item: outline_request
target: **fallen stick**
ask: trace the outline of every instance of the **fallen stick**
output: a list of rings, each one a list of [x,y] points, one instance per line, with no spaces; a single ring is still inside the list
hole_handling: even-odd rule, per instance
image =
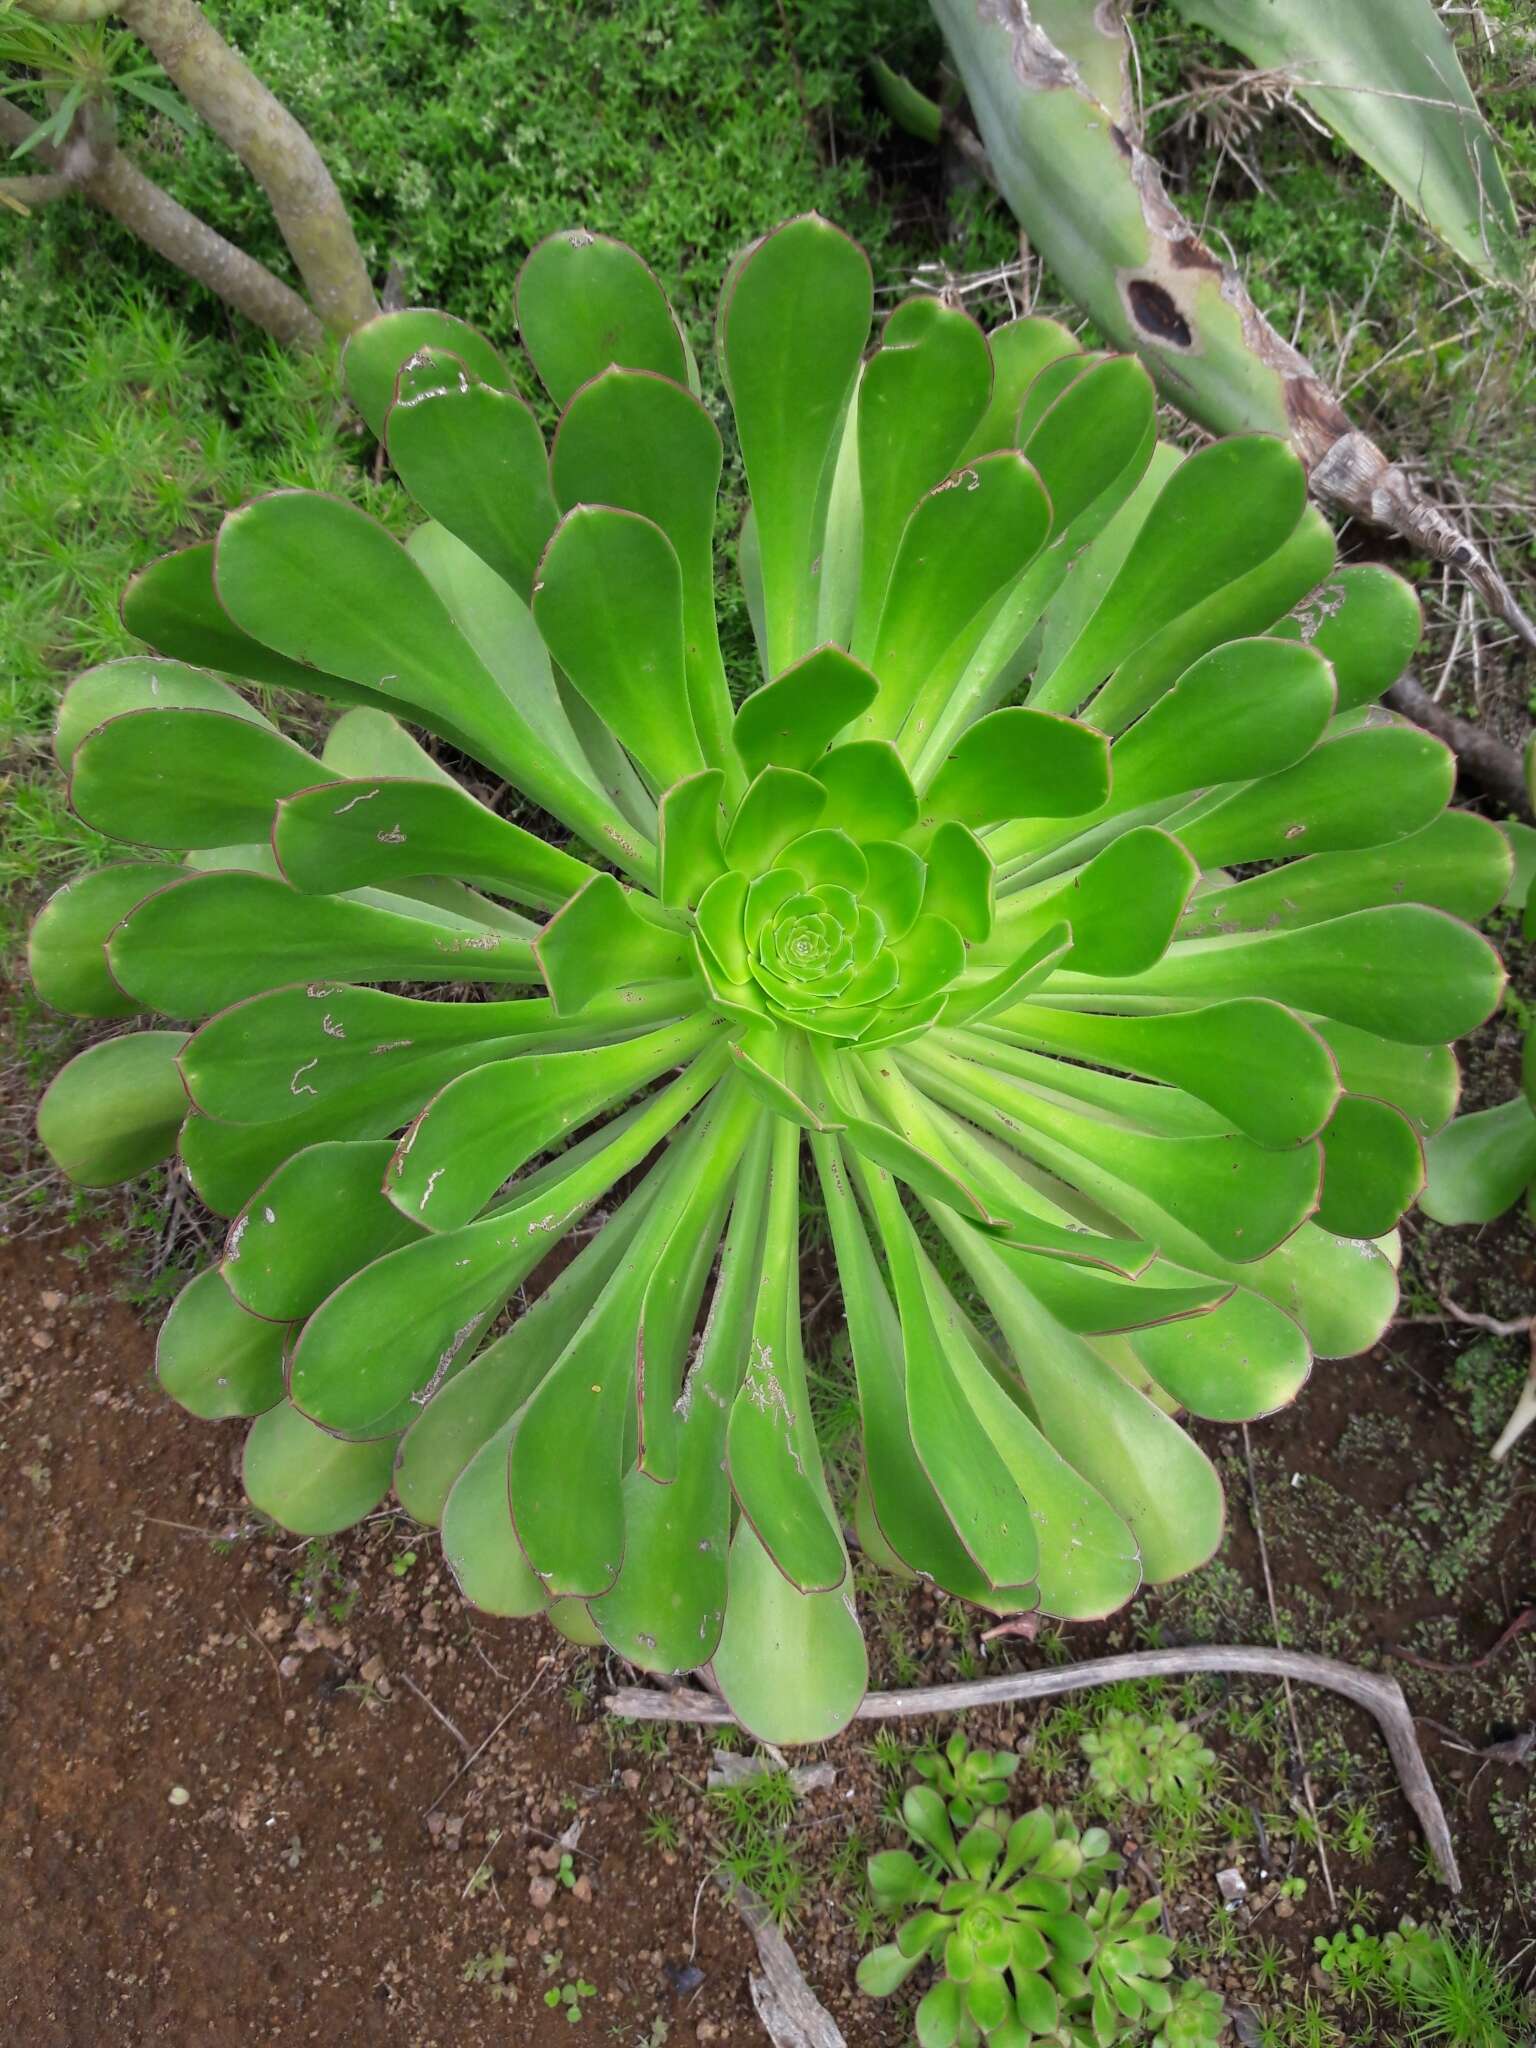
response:
[[[1453,1894],[1462,1888],[1448,1821],[1423,1759],[1406,1699],[1398,1682],[1324,1657],[1260,1646],[1193,1646],[1122,1654],[1081,1663],[935,1687],[867,1694],[853,1718],[870,1720],[944,1713],[1026,1699],[1037,1699],[1124,1681],[1211,1672],[1294,1679],[1335,1691],[1368,1711],[1378,1723],[1395,1765],[1403,1792],[1418,1818],[1438,1866]],[[724,1725],[736,1723],[733,1713],[715,1696],[686,1688],[670,1693],[639,1685],[610,1694],[604,1702],[609,1712],[624,1718]]]
[[[1386,692],[1383,702],[1442,740],[1455,754],[1462,779],[1526,824],[1534,822],[1519,756],[1492,732],[1463,718],[1435,700],[1412,673],[1399,678]]]
[[[764,1974],[749,1972],[749,1986],[754,2008],[774,2048],[847,2048],[844,2035],[810,1988],[792,1952],[762,1901],[748,1888],[724,1879],[723,1888],[754,1937]]]

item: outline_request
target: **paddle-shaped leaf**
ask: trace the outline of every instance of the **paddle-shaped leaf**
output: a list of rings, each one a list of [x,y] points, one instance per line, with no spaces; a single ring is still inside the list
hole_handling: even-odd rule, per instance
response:
[[[41,913],[29,949],[39,993],[81,1015],[201,1019],[194,1034],[138,1029],[80,1054],[43,1097],[39,1131],[63,1171],[94,1186],[178,1154],[192,1189],[231,1225],[221,1261],[179,1297],[161,1343],[162,1384],[198,1416],[253,1415],[245,1474],[255,1504],[301,1536],[340,1530],[395,1488],[404,1511],[436,1522],[462,1595],[665,1674],[708,1665],[729,1707],[766,1741],[825,1741],[856,1711],[867,1679],[843,1528],[850,1516],[865,1560],[996,1613],[1093,1619],[1210,1557],[1223,1527],[1216,1472],[1174,1415],[1249,1423],[1297,1395],[1313,1361],[1372,1347],[1395,1314],[1396,1225],[1428,1172],[1437,1214],[1486,1218],[1536,1180],[1536,1051],[1517,1102],[1455,1122],[1454,1040],[1499,1000],[1502,970],[1470,921],[1525,902],[1531,837],[1446,808],[1454,763],[1437,740],[1373,707],[1417,639],[1418,605],[1384,570],[1343,568],[1288,447],[1258,434],[1184,455],[1160,443],[1147,374],[1031,317],[987,334],[938,296],[899,306],[869,360],[870,267],[836,228],[807,216],[746,249],[725,277],[718,338],[748,496],[736,548],[763,681],[726,674],[714,605],[723,432],[661,286],[633,250],[580,230],[538,244],[517,285],[521,336],[560,417],[548,463],[523,374],[447,314],[383,314],[348,344],[347,386],[426,521],[287,490],[228,515],[217,539],[150,566],[127,593],[126,623],[158,651],[93,668],[63,698],[55,745],[85,819],[165,857],[82,876]],[[1172,2014],[1155,1969],[1121,1969],[1067,1910],[1073,1873],[1098,1872],[1108,1837],[1062,1834],[1044,1810],[1008,1831],[958,1824],[928,1786],[906,1817],[948,1876],[886,1887],[916,1909],[869,1980],[882,1993],[928,1954],[952,1973],[917,2009],[926,2048],[1050,2036]],[[856,1401],[830,1486],[804,1322],[825,1341],[841,1297]],[[1094,9],[1041,0],[1045,31],[1127,112]],[[311,692],[345,709],[312,756],[239,685]],[[823,1212],[838,1289],[801,1260],[802,1232]]]

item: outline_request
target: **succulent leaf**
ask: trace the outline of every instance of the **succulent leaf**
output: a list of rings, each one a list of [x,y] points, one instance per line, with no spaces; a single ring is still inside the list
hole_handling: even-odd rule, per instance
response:
[[[1335,567],[1331,539],[1281,442],[1254,434],[1183,457],[1157,442],[1152,386],[1139,364],[1081,353],[1063,329],[1028,319],[986,335],[968,317],[925,299],[897,308],[870,353],[871,277],[861,251],[820,220],[788,223],[733,266],[721,302],[722,361],[752,501],[739,545],[761,667],[739,674],[723,662],[713,613],[721,438],[659,285],[638,255],[583,231],[540,243],[524,267],[518,306],[524,342],[562,416],[548,454],[501,356],[450,316],[410,311],[372,321],[348,346],[352,397],[427,517],[404,546],[356,508],[304,491],[280,491],[226,517],[217,541],[151,564],[124,602],[132,629],[156,651],[89,670],[64,697],[57,750],[80,813],[127,844],[158,849],[69,885],[38,918],[31,958],[46,999],[121,1023],[147,1011],[197,1027],[127,1031],[73,1061],[47,1092],[39,1126],[77,1179],[131,1175],[178,1147],[194,1187],[233,1223],[167,1324],[162,1379],[198,1415],[256,1415],[246,1462],[253,1500],[306,1534],[345,1526],[384,1495],[443,1528],[465,1594],[498,1612],[546,1612],[650,1670],[711,1667],[734,1711],[771,1741],[823,1740],[856,1711],[867,1676],[843,1533],[812,1418],[801,1323],[800,1201],[808,1148],[842,1286],[859,1417],[855,1523],[870,1553],[999,1614],[1100,1615],[1202,1561],[1220,1538],[1214,1469],[1175,1419],[1257,1417],[1291,1397],[1313,1356],[1373,1343],[1393,1312],[1393,1226],[1419,1190],[1423,1141],[1448,1123],[1457,1077],[1448,1043],[1489,1011],[1502,986],[1493,952],[1462,920],[1482,916],[1509,889],[1510,848],[1485,821],[1447,813],[1451,763],[1375,706],[1419,632],[1413,594],[1382,570]],[[1019,1910],[1040,1917],[1006,1952],[985,1915],[991,1864],[948,1839],[940,1931],[967,1968],[968,2001],[929,2011],[930,2034],[1055,2027],[1058,1979],[1043,1974],[1037,1943],[1083,1860],[1108,1868],[1054,1822],[1005,1852]],[[1474,1206],[1479,1165],[1530,1178],[1526,1121],[1493,1112],[1435,1140],[1447,1206]],[[343,708],[317,758],[223,679],[309,690]],[[1144,1930],[1127,1933],[1124,1967],[1098,1969],[1101,2007],[1165,2011]],[[545,1291],[493,1337],[496,1318],[542,1261],[585,1220],[591,1235]],[[1003,1779],[971,1773],[962,1828],[1001,1800]],[[1090,1959],[1053,1946],[1049,1969],[1076,1983]]]

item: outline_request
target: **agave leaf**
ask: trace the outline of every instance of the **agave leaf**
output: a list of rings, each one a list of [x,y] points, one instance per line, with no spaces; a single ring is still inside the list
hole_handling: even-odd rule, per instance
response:
[[[342,350],[342,374],[349,396],[375,436],[383,439],[386,417],[402,366],[419,353],[439,352],[456,356],[473,376],[499,391],[511,388],[511,375],[501,356],[476,329],[453,316],[433,309],[405,309],[380,315],[353,331]]]
[[[542,433],[528,406],[515,392],[481,381],[459,355],[424,347],[401,363],[383,430],[392,467],[422,510],[456,536],[527,603],[540,557],[558,520]]]
[[[1260,995],[1408,1045],[1443,1044],[1471,1030],[1491,1012],[1502,990],[1503,976],[1496,954],[1471,928],[1444,913],[1418,905],[1401,904],[1357,911],[1313,926],[1177,944],[1152,968],[1114,983],[1115,999],[1199,997],[1205,999],[1239,994]],[[1064,975],[1061,994],[1087,993],[1088,979]]]
[[[516,280],[515,309],[520,337],[542,381],[557,405],[564,408],[581,386],[613,364],[653,372],[679,383],[689,383],[686,344],[657,278],[631,248],[604,235],[574,229],[550,235],[531,251]]]
[[[315,779],[317,765],[312,755],[277,732],[226,711],[181,708],[173,716],[146,709],[114,717],[85,736],[70,758],[69,802],[85,823],[123,842],[179,850],[260,840],[269,828],[274,805]]]
[[[402,1506],[423,1523],[439,1524],[450,1488],[476,1451],[509,1422],[587,1317],[616,1268],[657,1191],[649,1177],[618,1209],[606,1226],[585,1243],[506,1331],[474,1356],[420,1410],[400,1441],[394,1487]]]
[[[706,760],[725,769],[736,795],[740,793],[735,760],[728,747],[733,713],[719,648],[715,617],[713,549],[716,498],[722,465],[722,443],[713,421],[692,393],[654,373],[611,367],[576,393],[563,415],[550,454],[550,475],[562,513],[582,504],[615,507],[645,517],[667,534],[680,568],[689,706]]]
[[[38,1107],[38,1132],[43,1145],[64,1174],[77,1185],[102,1188],[133,1177],[171,1155],[188,1104],[175,1059],[185,1041],[184,1033],[155,1030],[134,1032],[91,1045],[68,1062],[49,1085]]]
[[[548,1609],[549,1594],[531,1568],[516,1539],[508,1496],[508,1465],[511,1441],[519,1422],[514,1415],[471,1456],[448,1492],[441,1516],[443,1554],[461,1593],[478,1607],[492,1614],[524,1618]]]
[[[728,279],[720,316],[721,355],[751,493],[762,590],[767,668],[775,676],[811,650],[816,634],[817,596],[815,568],[825,524],[823,485],[829,486],[832,454],[869,328],[872,306],[872,279],[864,252],[826,221],[812,214],[786,224],[754,246]]]
[[[829,1741],[848,1725],[868,1685],[868,1658],[852,1603],[842,1590],[806,1593],[796,1590],[778,1570],[744,1516],[731,1541],[727,1602],[720,1640],[712,1660],[713,1674],[729,1707],[745,1728],[760,1741],[782,1744]]]
[[[970,315],[930,295],[902,302],[889,317],[878,349],[866,365],[858,388],[857,443],[862,503],[861,561],[851,650],[861,659],[868,658],[874,648],[894,559],[912,508],[947,477],[987,408],[992,388],[992,362],[985,336]]]
[[[551,1053],[530,1052],[480,1066],[454,1079],[430,1099],[408,1129],[388,1162],[383,1181],[385,1196],[402,1214],[432,1230],[452,1230],[476,1217],[495,1193],[537,1154],[557,1149],[569,1133],[625,1100],[662,1073],[700,1052],[717,1032],[716,1022],[705,1015],[603,1048]]]
[[[471,969],[476,980],[528,983],[539,977],[529,942],[505,935],[468,919],[419,916],[383,908],[349,899],[301,895],[279,882],[258,874],[225,871],[191,876],[154,892],[117,927],[108,944],[108,962],[115,980],[144,1004],[171,1016],[199,1017],[303,974],[369,980],[459,981]]]
[[[354,1443],[323,1431],[286,1401],[280,1401],[257,1418],[246,1437],[242,1463],[242,1483],[253,1505],[296,1536],[335,1534],[365,1517],[388,1492],[394,1446],[390,1439]]]
[[[1264,71],[1282,74],[1312,109],[1398,192],[1462,258],[1486,276],[1517,283],[1522,267],[1518,222],[1492,134],[1483,119],[1444,22],[1428,0],[1379,0],[1366,10],[1334,10],[1301,0],[1175,0],[1186,18],[1213,31]]]
[[[1523,1093],[1493,1108],[1459,1117],[1431,1140],[1427,1149],[1428,1183],[1422,1204],[1426,1213],[1444,1224],[1488,1223],[1513,1205],[1536,1178],[1536,1116]]]
[[[285,1323],[264,1320],[249,1312],[232,1296],[216,1266],[198,1273],[179,1293],[161,1327],[156,1348],[156,1373],[162,1388],[188,1412],[205,1420],[258,1416],[283,1400],[283,1356],[290,1331]]]
[[[563,518],[540,564],[533,602],[534,617],[551,653],[603,724],[618,738],[659,790],[707,766],[691,713],[682,577],[676,552],[664,531],[647,518],[605,506],[578,505]]]
[[[421,1229],[385,1200],[380,1186],[394,1148],[388,1140],[316,1144],[292,1156],[257,1192],[231,1226],[219,1270],[225,1287],[245,1311],[278,1324],[302,1321],[345,1279],[375,1258],[417,1237]]]
[[[801,1593],[828,1592],[844,1584],[847,1561],[840,1530],[822,1485],[799,1329],[798,1198],[799,1129],[782,1119],[773,1124],[773,1148],[760,1280],[740,1386],[730,1409],[725,1452],[733,1493],[761,1545],[781,1573]]]
[[[173,865],[134,863],[97,868],[77,877],[54,894],[35,918],[28,937],[27,967],[38,994],[51,1006],[76,1016],[117,1020],[134,1015],[141,1006],[118,986],[107,970],[105,942],[117,924],[155,889],[180,878],[183,871]]]

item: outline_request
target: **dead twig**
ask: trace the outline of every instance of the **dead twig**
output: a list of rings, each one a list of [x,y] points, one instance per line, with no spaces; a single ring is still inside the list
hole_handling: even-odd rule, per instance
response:
[[[1442,740],[1456,755],[1459,773],[1466,783],[1527,824],[1536,822],[1525,787],[1521,764],[1513,750],[1482,726],[1471,723],[1445,708],[1413,675],[1404,676],[1387,690],[1383,702]]]
[[[747,1888],[722,1878],[728,1896],[754,1937],[763,1973],[748,1972],[753,2005],[774,2048],[846,2048],[845,2037],[807,1983],[788,1944],[760,1899]]]
[[[1337,1901],[1301,1734],[1293,1686],[1289,1676],[1281,1676],[1295,1754],[1307,1807],[1317,1845],[1320,1864],[1331,1911],[1337,1912]],[[1281,1633],[1256,1473],[1253,1459],[1249,1426],[1243,1423],[1242,1435],[1248,1482],[1251,1516],[1259,1551],[1272,1627],[1277,1648],[1281,1646]]]
[[[449,1717],[438,1708],[420,1686],[408,1674],[401,1672],[399,1676],[408,1689],[421,1701],[458,1744],[467,1758],[471,1755],[471,1744]]]
[[[539,1683],[551,1659],[547,1656],[540,1659],[539,1668],[531,1681],[478,1747],[467,1757],[466,1761],[421,1813],[424,1819],[439,1807],[449,1791],[474,1767],[512,1719]]]
[[[1288,1678],[1334,1691],[1370,1712],[1382,1731],[1402,1786],[1451,1891],[1460,1892],[1461,1882],[1448,1822],[1418,1745],[1413,1719],[1398,1681],[1324,1657],[1263,1646],[1194,1646],[1127,1653],[1067,1666],[1011,1673],[994,1678],[930,1687],[867,1694],[853,1718],[875,1720],[945,1714],[1020,1700],[1039,1699],[1126,1681],[1207,1673],[1229,1673],[1252,1677]],[[605,1698],[606,1710],[622,1718],[716,1725],[734,1725],[736,1718],[720,1699],[689,1688],[666,1694],[647,1685],[621,1689]]]
[[[1385,1646],[1383,1654],[1435,1674],[1454,1675],[1477,1672],[1485,1668],[1509,1644],[1536,1623],[1536,1607],[1527,1607],[1511,1621],[1488,1650],[1473,1660],[1462,1662],[1443,1662],[1430,1659],[1410,1650],[1394,1646]]]

